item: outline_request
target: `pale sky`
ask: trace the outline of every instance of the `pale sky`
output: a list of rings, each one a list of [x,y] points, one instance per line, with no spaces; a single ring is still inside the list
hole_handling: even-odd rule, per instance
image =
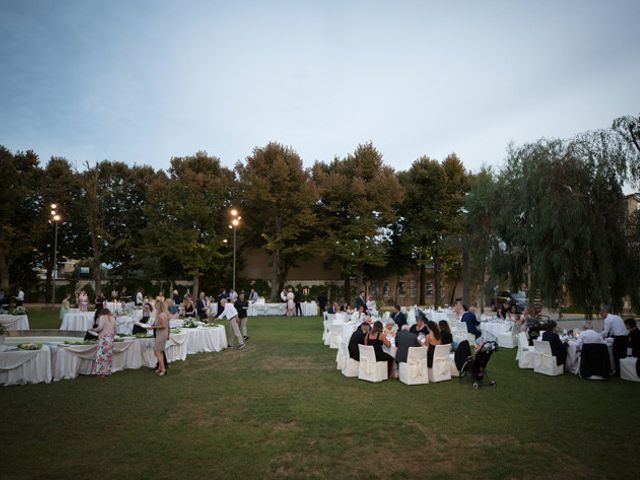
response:
[[[541,137],[567,137],[584,130],[608,127],[616,116],[640,113],[640,1],[570,0],[524,1],[272,1],[214,1],[122,0],[0,0],[0,143],[13,150],[34,149],[44,162],[53,154],[78,163],[107,159],[167,168],[170,158],[206,150],[229,166],[249,155],[253,147],[276,141],[295,147],[307,166],[352,152],[358,144],[372,140],[392,167],[402,171],[423,154],[440,159],[455,151],[467,167],[475,172],[483,165],[501,165],[508,142],[531,142]]]

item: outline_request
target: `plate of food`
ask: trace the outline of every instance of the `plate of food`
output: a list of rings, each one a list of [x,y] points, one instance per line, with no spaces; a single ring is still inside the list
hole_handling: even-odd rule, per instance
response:
[[[41,343],[22,343],[17,345],[18,348],[22,350],[39,350],[43,347]]]

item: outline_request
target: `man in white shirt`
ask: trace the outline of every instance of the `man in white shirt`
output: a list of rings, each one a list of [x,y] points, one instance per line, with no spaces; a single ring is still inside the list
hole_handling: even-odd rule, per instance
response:
[[[600,311],[600,315],[604,320],[604,328],[601,333],[603,338],[609,337],[613,337],[613,342],[612,351],[615,365],[616,373],[619,377],[620,367],[620,359],[626,357],[627,334],[627,330],[623,320],[617,315],[610,313],[610,308],[607,306],[603,306]]]
[[[241,349],[245,347],[244,341],[239,328],[238,312],[231,301],[228,301],[224,298],[220,300],[220,304],[224,311],[216,318],[221,319],[224,317],[229,321],[230,329],[228,336],[228,344],[230,348],[234,348],[235,341],[234,334],[238,341],[237,349]]]
[[[23,306],[25,297],[25,294],[22,288],[23,287],[19,287],[18,292],[16,299],[16,307],[18,307]]]
[[[584,326],[584,330],[580,334],[579,344],[599,344],[604,342],[600,333],[593,330],[590,323],[586,323]]]

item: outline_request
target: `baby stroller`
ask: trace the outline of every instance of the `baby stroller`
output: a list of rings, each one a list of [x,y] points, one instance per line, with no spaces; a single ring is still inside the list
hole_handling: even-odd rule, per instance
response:
[[[489,379],[486,371],[487,365],[493,353],[497,350],[498,346],[495,341],[488,341],[481,344],[475,354],[475,355],[468,357],[460,370],[460,380],[462,381],[463,377],[471,377],[473,380],[473,388],[478,389],[487,382],[490,386],[497,387],[497,382]]]

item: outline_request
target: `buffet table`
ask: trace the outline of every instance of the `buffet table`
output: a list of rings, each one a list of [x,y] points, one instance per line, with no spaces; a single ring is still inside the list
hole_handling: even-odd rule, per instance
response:
[[[52,376],[51,353],[48,347],[44,346],[39,350],[21,350],[10,346],[0,345],[0,385],[14,385],[32,383],[50,383]]]
[[[248,310],[248,316],[282,316],[286,315],[287,309],[287,304],[283,302],[278,303],[250,303]],[[302,316],[314,316],[318,315],[318,310],[316,302],[312,301],[313,302],[302,302],[301,304]]]
[[[93,328],[95,312],[90,312],[70,311],[64,315],[60,328],[60,330],[73,331],[86,331]],[[122,315],[116,316],[116,325],[117,333],[122,334],[129,334],[132,332],[133,324],[142,318],[142,310],[138,309],[133,311],[128,315]]]
[[[4,326],[8,331],[25,330],[29,330],[29,325],[28,318],[26,314],[22,315],[18,315],[2,314],[0,317],[0,325]]]

